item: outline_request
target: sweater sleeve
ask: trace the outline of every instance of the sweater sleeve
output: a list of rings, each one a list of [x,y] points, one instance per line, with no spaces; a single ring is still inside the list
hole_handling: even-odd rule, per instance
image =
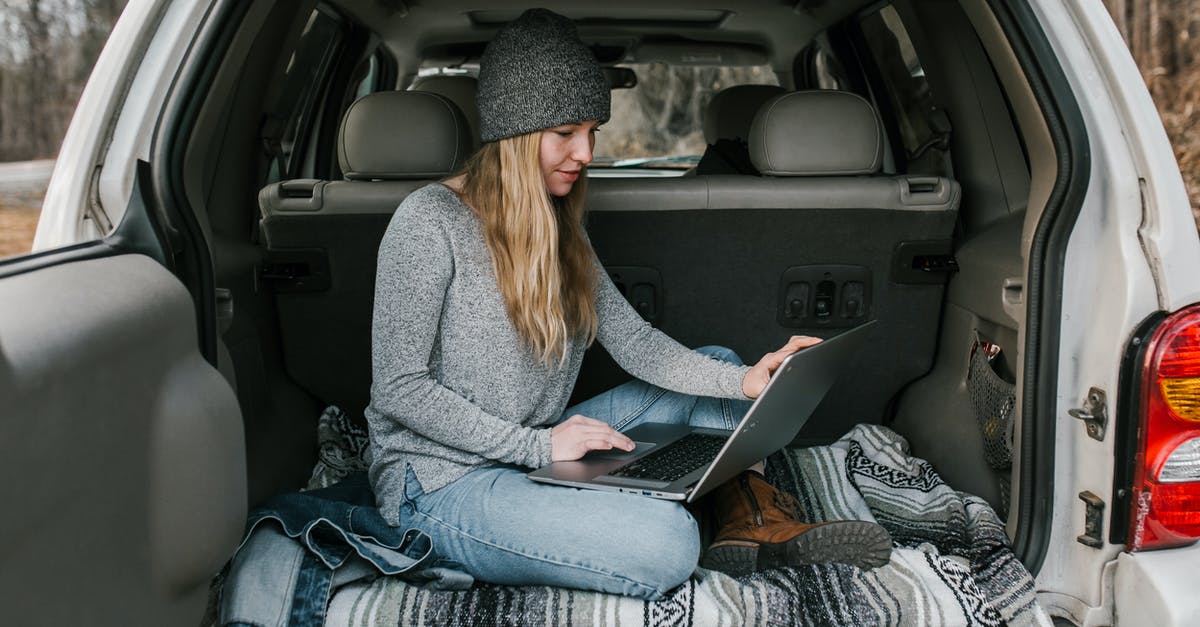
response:
[[[496,461],[538,468],[551,460],[550,429],[532,428],[492,415],[432,378],[429,365],[445,297],[455,269],[449,233],[436,217],[437,212],[411,202],[411,195],[394,216],[380,245],[372,333],[373,374],[372,404],[378,411],[416,433],[438,443]]]
[[[611,279],[597,260],[598,283],[597,290],[597,312],[599,319],[598,339],[621,367],[633,376],[663,388],[687,394],[749,400],[742,391],[742,383],[749,366],[741,366],[715,359],[687,348],[652,326],[639,315],[616,288]]]

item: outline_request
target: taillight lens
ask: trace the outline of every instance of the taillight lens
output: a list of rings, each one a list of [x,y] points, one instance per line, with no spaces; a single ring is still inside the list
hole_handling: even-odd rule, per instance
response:
[[[1193,544],[1200,536],[1200,306],[1192,306],[1167,317],[1151,338],[1145,354],[1141,382],[1141,413],[1130,516],[1133,531],[1127,538],[1127,547],[1133,551]]]

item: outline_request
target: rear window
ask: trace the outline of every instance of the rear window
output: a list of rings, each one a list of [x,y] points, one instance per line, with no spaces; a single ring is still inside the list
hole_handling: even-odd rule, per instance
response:
[[[646,167],[687,169],[697,164],[706,149],[703,132],[704,112],[712,96],[726,87],[743,84],[761,84],[778,85],[778,78],[769,66],[672,66],[661,63],[623,65],[637,73],[637,84],[633,88],[612,90],[612,118],[598,131],[593,167]]]
[[[707,146],[703,136],[704,113],[712,96],[726,87],[745,84],[779,85],[778,77],[769,66],[674,66],[663,63],[622,64],[637,76],[636,86],[612,90],[611,118],[598,130],[592,166],[607,168],[650,168],[682,171],[697,165]],[[426,67],[419,72],[419,76],[440,75],[478,75],[478,65],[454,67]]]

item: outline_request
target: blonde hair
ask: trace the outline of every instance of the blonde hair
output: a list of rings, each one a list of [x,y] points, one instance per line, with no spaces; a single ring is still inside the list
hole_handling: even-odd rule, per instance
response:
[[[466,163],[460,173],[464,178],[459,195],[483,222],[485,240],[491,254],[496,278],[509,316],[521,340],[537,360],[548,366],[564,365],[571,340],[581,338],[589,345],[595,339],[598,327],[595,298],[597,280],[592,250],[584,232],[586,172],[581,175],[568,195],[556,198],[549,193],[541,173],[539,157],[541,130],[484,144]]]

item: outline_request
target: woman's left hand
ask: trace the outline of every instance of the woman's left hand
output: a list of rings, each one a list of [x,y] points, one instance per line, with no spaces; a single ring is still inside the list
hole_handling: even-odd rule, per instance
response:
[[[742,383],[742,391],[749,398],[757,398],[770,380],[771,376],[787,356],[801,349],[821,342],[820,338],[805,336],[792,336],[788,343],[776,351],[764,355],[746,374]]]

